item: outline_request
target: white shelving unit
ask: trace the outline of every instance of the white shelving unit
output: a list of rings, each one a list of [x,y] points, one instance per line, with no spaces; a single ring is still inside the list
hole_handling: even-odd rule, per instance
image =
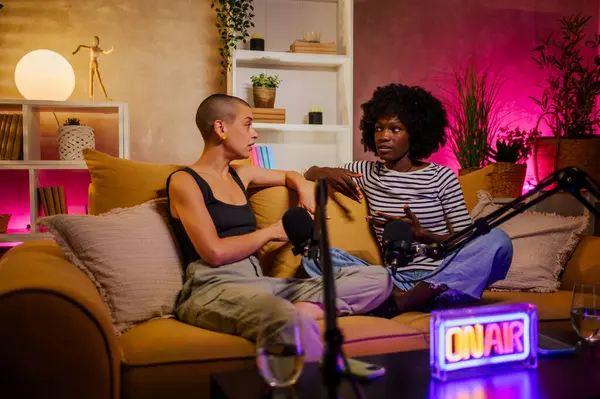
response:
[[[255,28],[249,31],[250,35],[258,33],[265,38],[265,51],[254,51],[243,48],[243,42],[233,54],[232,68],[228,76],[228,94],[240,97],[253,105],[251,76],[263,72],[270,75],[276,74],[283,80],[277,91],[275,107],[286,109],[286,124],[254,123],[254,127],[259,133],[258,143],[271,145],[276,169],[295,170],[299,172],[313,165],[335,166],[352,161],[353,53],[353,0],[254,0],[255,15],[254,20]],[[302,39],[304,31],[320,31],[321,42],[336,42],[337,55],[296,53],[288,52],[294,40]],[[323,125],[308,125],[308,112],[315,105],[323,110]]]
[[[117,143],[114,144],[116,150],[114,155],[123,158],[129,158],[129,134],[129,123],[128,104],[113,102],[71,102],[37,101],[10,99],[0,99],[0,112],[23,113],[23,160],[0,160],[0,173],[17,173],[21,170],[28,179],[29,222],[30,228],[11,228],[10,222],[8,232],[0,235],[0,243],[11,242],[20,242],[35,239],[46,239],[51,237],[47,234],[36,231],[36,221],[39,215],[39,206],[37,189],[40,185],[40,174],[46,171],[77,171],[87,170],[84,160],[67,160],[43,159],[44,155],[42,140],[44,127],[42,121],[45,113],[67,113],[72,117],[79,117],[83,114],[96,114],[115,115],[118,125]],[[0,213],[11,212],[1,209],[3,202],[3,187],[0,187]]]
[[[300,53],[265,51],[238,50],[236,53],[236,62],[238,66],[286,66],[299,67],[301,66],[308,67],[339,68],[351,60],[350,56],[340,55],[312,54]]]

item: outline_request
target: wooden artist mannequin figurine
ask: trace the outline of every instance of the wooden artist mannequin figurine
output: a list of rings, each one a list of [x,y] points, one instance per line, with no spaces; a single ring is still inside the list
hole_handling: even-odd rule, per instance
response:
[[[112,53],[114,50],[114,45],[108,50],[102,50],[99,46],[99,37],[94,35],[94,42],[92,46],[84,45],[79,45],[73,53],[74,56],[81,48],[90,48],[90,56],[89,79],[89,95],[93,102],[94,92],[94,75],[97,75],[98,80],[101,88],[104,94],[105,100],[111,101],[108,97],[104,86],[101,77],[97,60],[99,53],[106,54],[106,55]]]

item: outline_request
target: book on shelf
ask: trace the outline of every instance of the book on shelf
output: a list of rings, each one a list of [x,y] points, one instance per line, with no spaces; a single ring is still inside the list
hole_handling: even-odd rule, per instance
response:
[[[19,113],[2,113],[0,116],[0,160],[19,160],[23,158],[22,150],[23,146],[23,116]]]
[[[37,189],[38,193],[40,207],[43,212],[44,216],[49,216],[57,214],[68,214],[65,191],[63,186],[44,186]]]
[[[253,165],[258,166],[262,168],[269,169],[276,169],[273,160],[273,154],[271,146],[267,145],[253,145],[251,152],[251,158]]]

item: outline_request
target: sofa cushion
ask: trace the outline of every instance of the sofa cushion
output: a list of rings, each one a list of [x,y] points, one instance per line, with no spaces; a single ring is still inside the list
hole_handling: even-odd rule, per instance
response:
[[[122,350],[122,360],[124,364],[138,366],[143,365],[147,366],[178,362],[198,362],[251,358],[255,357],[255,347],[253,343],[241,337],[207,330],[172,319],[151,320],[135,327],[122,335],[119,340]],[[390,320],[365,316],[348,316],[337,319],[346,345],[360,344],[361,349],[368,351],[370,343],[380,341],[388,348],[402,348],[406,350],[413,349],[419,344],[423,345],[423,334],[419,331],[407,326],[396,323]],[[393,340],[407,339],[407,345],[393,345]],[[322,330],[324,324],[321,320],[319,324]]]
[[[166,180],[170,173],[185,165],[152,163],[114,157],[93,149],[83,149],[83,156],[91,176],[91,185],[89,194],[89,214],[98,214],[106,212],[114,208],[129,207],[141,204],[152,199],[166,196]],[[250,163],[251,159],[235,161],[231,164]]]
[[[119,340],[122,350],[122,360],[124,364],[137,366],[141,365],[145,366],[177,362],[211,361],[216,360],[238,358],[246,358],[255,356],[255,347],[251,342],[241,337],[207,330],[172,319],[164,319],[160,320],[151,320],[141,324],[123,334]]]
[[[572,292],[564,290],[559,290],[552,293],[518,292],[494,291],[486,291],[483,296],[481,303],[482,305],[502,303],[529,303],[537,305],[538,319],[543,321],[558,320],[570,320],[570,312],[572,297]]]
[[[469,307],[508,303],[530,303],[537,306],[538,320],[542,321],[565,320],[570,320],[570,311],[572,294],[570,291],[561,290],[551,293],[516,292],[498,291],[485,291],[480,302],[468,305]],[[392,319],[396,322],[405,325],[423,332],[429,333],[429,327],[430,313],[410,312],[399,315]]]
[[[577,247],[569,260],[561,277],[561,289],[568,290],[572,290],[575,283],[596,283],[600,282],[600,237],[596,236],[583,236]]]
[[[114,208],[130,207],[141,204],[152,199],[165,196],[166,180],[169,174],[181,167],[180,165],[157,164],[117,158],[93,149],[83,149],[83,156],[91,176],[91,184],[93,188],[90,193],[90,197],[88,210],[90,214],[99,214],[107,212]]]
[[[365,218],[367,213],[367,203],[360,204],[343,195],[336,193],[327,202],[327,214],[332,218],[328,220],[328,229],[331,247],[337,247],[372,264],[382,264],[377,243]],[[296,192],[285,187],[272,187],[250,190],[250,202],[257,219],[258,228],[264,228],[278,221],[289,208],[297,205],[297,197]],[[283,243],[271,242],[262,248],[259,253],[259,257],[267,275],[287,278],[296,275],[301,258],[292,254],[290,243]]]
[[[388,353],[423,349],[427,349],[427,340],[422,332],[409,326],[397,323],[392,320],[366,316],[351,316],[338,318],[339,327],[342,332],[344,339],[344,351],[347,356],[353,357],[374,355]],[[322,319],[319,323],[324,341],[325,324]]]
[[[65,255],[67,259],[83,271],[96,286],[111,315],[116,333],[119,334],[136,324],[154,317],[169,316],[173,311],[175,302],[183,283],[182,259],[168,221],[166,205],[166,200],[157,199],[131,208],[118,208],[101,215],[82,215],[70,214],[54,215],[42,218],[39,223],[48,229]]]

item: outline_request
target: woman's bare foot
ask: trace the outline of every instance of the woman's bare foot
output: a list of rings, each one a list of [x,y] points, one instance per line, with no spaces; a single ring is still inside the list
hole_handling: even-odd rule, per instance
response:
[[[315,303],[309,302],[298,302],[293,305],[298,309],[299,313],[300,312],[315,319],[315,320],[319,320],[324,318],[324,311],[321,305]]]
[[[392,291],[391,295],[398,308],[399,314],[411,311],[426,310],[425,308],[428,302],[448,289],[444,286],[435,287],[429,283],[419,282],[411,289],[406,292],[395,287]]]

